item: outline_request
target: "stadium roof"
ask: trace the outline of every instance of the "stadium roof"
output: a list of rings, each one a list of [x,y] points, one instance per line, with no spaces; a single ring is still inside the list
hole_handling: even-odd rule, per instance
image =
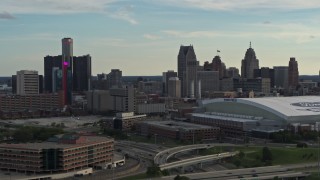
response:
[[[211,104],[224,102],[229,103],[238,104],[239,106],[244,105],[250,105],[247,107],[262,109],[279,117],[285,120],[296,120],[300,117],[301,120],[304,116],[308,121],[308,117],[313,117],[310,119],[316,120],[316,119],[320,120],[320,96],[295,96],[293,97],[275,97],[253,98],[241,98],[235,99],[229,98],[225,99],[221,98],[217,99],[203,100],[202,105],[206,106]]]

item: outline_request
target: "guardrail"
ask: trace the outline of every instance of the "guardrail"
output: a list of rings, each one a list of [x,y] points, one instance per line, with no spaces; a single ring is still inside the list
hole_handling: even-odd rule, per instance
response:
[[[179,167],[181,167],[189,165],[195,164],[208,161],[216,160],[220,159],[234,156],[240,152],[237,151],[235,152],[229,152],[217,154],[204,156],[197,157],[183,160],[170,163],[163,164],[159,166],[161,170],[174,168]]]

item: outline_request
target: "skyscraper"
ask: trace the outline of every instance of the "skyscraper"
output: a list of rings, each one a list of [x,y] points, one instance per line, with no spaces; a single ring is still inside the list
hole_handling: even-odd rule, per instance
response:
[[[294,57],[291,57],[289,62],[288,73],[288,83],[289,89],[295,89],[297,86],[299,82],[299,77],[298,64]]]
[[[73,57],[73,91],[86,91],[90,90],[91,78],[91,73],[92,75],[91,68],[91,56],[89,55],[85,55],[83,56]]]
[[[181,81],[181,83],[182,97],[193,96],[191,95],[195,93],[190,91],[192,91],[192,89],[199,89],[196,87],[192,87],[190,86],[194,86],[199,83],[197,83],[197,71],[199,67],[199,62],[197,61],[196,54],[195,54],[193,46],[182,46],[181,44],[178,56],[178,77]]]
[[[62,82],[63,80],[62,85],[64,93],[64,104],[67,105],[71,105],[72,103],[72,71],[73,51],[73,40],[70,38],[63,38],[62,41]]]
[[[289,70],[288,66],[274,66],[274,79],[275,79],[274,81],[274,85],[278,88],[282,88],[286,90],[288,89],[288,68]]]
[[[242,61],[241,70],[241,74],[242,78],[253,79],[254,77],[254,69],[259,69],[259,61],[256,57],[255,51],[254,50],[251,46],[251,42],[250,41],[250,45],[249,49],[247,49],[244,59]]]
[[[62,70],[62,57],[61,55],[59,56],[48,56],[44,57],[44,92],[48,93],[57,92],[53,90],[57,88],[53,87],[54,84],[60,84],[55,81],[53,81],[54,77],[53,78],[54,71],[58,70]],[[62,84],[62,82],[59,83]]]
[[[225,76],[226,68],[225,64],[222,62],[221,57],[217,55],[217,56],[214,57],[212,61],[212,70],[214,71],[218,71],[219,73],[219,78],[221,79]]]
[[[270,80],[270,85],[272,89],[274,86],[274,79],[275,81],[274,74],[274,69],[271,68],[271,69],[268,67],[262,67],[259,69],[255,69],[254,72],[254,78],[269,78]]]

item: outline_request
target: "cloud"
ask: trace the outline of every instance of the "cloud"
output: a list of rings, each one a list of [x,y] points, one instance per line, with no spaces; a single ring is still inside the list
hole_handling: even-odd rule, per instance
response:
[[[219,37],[232,38],[258,38],[262,37],[271,38],[275,39],[280,40],[292,41],[298,44],[306,43],[314,40],[320,36],[320,33],[317,28],[312,27],[301,24],[287,23],[289,24],[275,24],[262,23],[258,24],[246,24],[242,25],[249,28],[245,31],[209,31],[205,30],[197,31],[188,31],[170,30],[166,30],[160,31],[169,37],[180,38],[215,38]]]
[[[59,1],[55,0],[22,0],[24,1],[18,0],[0,0],[0,12],[5,10],[17,14],[68,14],[72,13],[95,12],[102,12],[112,3],[116,1],[114,0],[72,0]]]
[[[88,13],[101,13],[113,18],[123,20],[128,22],[132,24],[137,24],[138,22],[132,17],[133,11],[133,7],[129,5],[121,7],[115,10],[117,6],[113,6],[120,0],[0,0],[0,11],[7,12],[7,11],[16,14],[43,14],[56,15],[65,14]],[[8,13],[4,14],[3,12],[2,16],[6,15],[6,17],[10,17]]]
[[[144,34],[143,37],[150,40],[158,40],[162,38],[162,37],[150,34]]]
[[[216,37],[221,35],[218,32],[214,31],[185,31],[169,30],[168,30],[161,31],[170,36],[182,38],[193,38],[210,37]]]
[[[139,23],[132,17],[133,11],[133,6],[129,5],[126,6],[122,7],[121,6],[118,10],[111,14],[111,18],[112,17],[116,19],[119,19],[124,20],[134,25]]]
[[[190,8],[194,8],[208,10],[220,10],[224,11],[237,10],[259,9],[276,10],[288,10],[307,9],[311,9],[320,8],[320,4],[318,0],[307,0],[309,1],[301,0],[259,0],[222,0],[182,0],[178,1],[174,0],[161,0],[161,4],[165,4],[171,6],[176,6]],[[154,0],[154,2],[158,2]]]
[[[57,41],[57,39],[59,40],[62,36],[63,38],[63,33],[35,33],[33,34],[27,34],[20,36],[14,35],[16,36],[8,36],[0,38],[0,41],[35,41],[33,40],[42,41]]]
[[[11,19],[15,19],[15,17],[11,14],[5,11],[4,10],[1,14],[0,12],[0,19],[6,19],[10,20]]]

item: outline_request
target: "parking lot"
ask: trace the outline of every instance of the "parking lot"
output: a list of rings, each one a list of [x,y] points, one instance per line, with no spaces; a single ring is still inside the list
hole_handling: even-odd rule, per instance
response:
[[[79,127],[85,124],[97,122],[101,119],[101,116],[82,116],[76,117],[73,116],[69,117],[53,117],[47,118],[29,119],[6,120],[7,123],[19,125],[41,126],[50,126],[53,124],[51,123],[59,124],[63,123],[65,128],[72,128]]]

